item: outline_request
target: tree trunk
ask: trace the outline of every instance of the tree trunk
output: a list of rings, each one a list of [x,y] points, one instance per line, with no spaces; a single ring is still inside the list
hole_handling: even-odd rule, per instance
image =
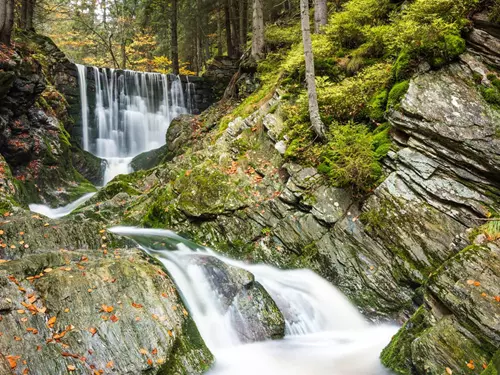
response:
[[[263,58],[264,56],[265,41],[264,36],[264,27],[263,4],[263,0],[253,0],[253,13],[252,26],[253,30],[252,43],[252,57],[257,61]]]
[[[11,40],[11,36],[14,22],[14,0],[0,0],[0,43],[7,44],[5,45],[10,45]]]
[[[239,21],[239,9],[238,0],[231,0],[230,14],[231,24],[231,34],[232,42],[234,50],[234,57],[239,57],[241,54],[240,42]]]
[[[326,24],[327,26],[328,19],[328,15],[327,0],[315,0],[315,10],[314,14],[315,24],[315,33],[318,34],[323,33],[322,29]]]
[[[217,41],[217,46],[218,56],[222,56],[223,54],[223,46],[222,25],[222,18],[221,11],[222,9],[221,0],[218,1],[217,16],[217,32],[218,36]]]
[[[229,0],[225,0],[224,7],[225,18],[226,34],[227,50],[228,56],[233,57],[235,56],[234,46],[233,45],[232,38],[231,25],[230,4]]]
[[[179,65],[178,42],[178,5],[177,0],[172,0],[171,24],[171,44],[172,66],[173,74],[178,75],[179,73]]]
[[[320,117],[319,109],[318,105],[315,78],[314,58],[312,48],[311,34],[310,29],[309,6],[308,0],[300,0],[301,16],[301,22],[304,50],[306,70],[306,81],[307,85],[310,119],[313,130],[320,139],[325,139],[325,128]]]
[[[248,0],[239,0],[240,10],[240,43],[241,49],[243,52],[246,48],[247,37],[248,27]]]
[[[121,69],[125,69],[124,70],[127,68],[127,64],[126,47],[126,42],[123,38],[120,44],[121,58],[122,62],[121,65]]]
[[[33,31],[34,31],[34,25],[33,23],[35,6],[36,4],[36,0],[26,0],[28,7],[27,5],[26,14],[26,30]]]

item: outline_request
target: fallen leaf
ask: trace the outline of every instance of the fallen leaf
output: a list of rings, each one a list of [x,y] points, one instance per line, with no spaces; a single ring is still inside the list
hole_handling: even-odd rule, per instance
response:
[[[446,367],[446,369],[445,369],[447,374],[450,375],[452,375],[453,371],[448,367]]]
[[[97,333],[97,329],[93,327],[89,328],[89,331],[92,335],[93,336]]]
[[[56,321],[56,317],[55,316],[51,318],[50,318],[47,323],[48,328],[53,328],[54,325]]]
[[[171,337],[173,337],[173,334],[171,330],[168,330],[168,335]]]
[[[151,366],[152,364],[153,366],[153,362],[152,359],[148,358],[147,363],[147,364]]]
[[[478,287],[482,284],[480,282],[476,281],[472,284],[475,286]]]
[[[155,347],[152,351],[152,355],[157,355],[158,352],[156,348]]]
[[[114,366],[114,362],[112,361],[110,361],[106,364],[106,368],[113,368]]]
[[[101,311],[103,311],[109,313],[113,312],[114,311],[114,307],[112,306],[108,306],[103,304],[101,307]]]
[[[20,356],[7,355],[5,357],[9,363],[10,368],[13,369],[17,367],[17,360],[21,359],[20,358]]]
[[[70,371],[75,371],[76,369],[77,368],[73,365],[67,365],[67,369]]]
[[[135,303],[132,303],[132,305],[133,307],[138,309],[143,308],[143,305]]]
[[[22,339],[20,337],[16,336],[14,336],[14,340],[17,341],[21,341]]]
[[[146,349],[142,348],[139,350],[140,354],[145,355],[149,354],[148,353],[148,351]]]
[[[25,310],[20,309],[16,311],[19,313],[20,314],[25,314]]]
[[[468,364],[467,362],[467,367],[472,370],[475,369],[474,361],[472,360],[470,360]]]
[[[111,321],[115,323],[116,322],[120,319],[115,315],[112,315],[110,318]]]
[[[47,268],[43,270],[45,273],[49,273],[53,271],[53,269],[51,268]]]

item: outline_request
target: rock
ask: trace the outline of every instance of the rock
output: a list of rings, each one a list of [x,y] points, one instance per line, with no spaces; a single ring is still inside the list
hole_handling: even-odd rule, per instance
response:
[[[93,184],[98,186],[103,184],[104,179],[104,175],[106,167],[106,161],[97,157],[90,153],[81,149],[81,148],[77,146],[73,146],[71,149],[72,153],[72,163],[76,170],[83,176]]]
[[[333,224],[335,223],[346,214],[348,209],[352,203],[351,198],[351,194],[344,189],[322,186],[313,192],[311,206],[312,204],[312,209],[311,213],[315,216],[315,218],[328,224]]]
[[[152,169],[161,163],[169,147],[165,145],[160,148],[143,153],[137,156],[132,160],[131,165],[132,169],[135,171]]]
[[[282,314],[274,301],[260,284],[257,281],[252,288],[242,289],[237,296],[233,306],[236,311],[233,312],[232,318],[240,338],[244,342],[255,342],[273,339],[280,339],[284,337],[285,331],[285,321]]]
[[[489,243],[484,246],[473,246],[466,248],[448,261],[431,277],[423,305],[402,328],[382,354],[382,361],[388,367],[401,374],[425,373],[434,374],[441,374],[446,367],[450,368],[454,374],[480,373],[497,350],[500,343],[500,305],[497,299],[500,292],[500,250],[499,243]]]
[[[74,365],[79,372],[87,372],[90,366],[98,370],[109,368],[120,374],[202,374],[212,363],[213,357],[204,344],[192,319],[186,311],[173,283],[158,265],[138,250],[120,251],[121,258],[103,255],[99,252],[51,252],[30,256],[0,265],[1,301],[10,301],[8,309],[4,309],[0,323],[0,351],[6,355],[19,356],[14,372],[19,375],[27,368],[41,374],[67,374],[67,365]]]
[[[194,117],[189,115],[181,115],[172,121],[166,135],[166,145],[167,149],[163,159],[165,161],[170,161],[184,152],[192,143],[192,137],[196,127],[196,122]]]

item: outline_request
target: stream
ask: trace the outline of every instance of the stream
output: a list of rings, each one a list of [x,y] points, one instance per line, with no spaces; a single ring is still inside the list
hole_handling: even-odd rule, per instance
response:
[[[223,257],[207,248],[198,246],[167,230],[160,230],[124,227],[116,227],[109,230],[114,233],[132,238],[145,251],[161,261],[176,284],[205,342],[216,358],[215,366],[208,374],[215,375],[237,374],[286,375],[380,375],[389,373],[380,365],[379,356],[399,327],[388,325],[373,325],[368,323],[344,295],[328,282],[310,270],[281,270],[268,265],[253,265]],[[251,343],[242,342],[240,331],[249,328],[235,323],[234,314],[240,313],[231,309],[222,313],[222,296],[213,288],[200,263],[192,260],[197,257],[213,257],[231,266],[249,271],[266,290],[278,306],[285,318],[285,339]],[[253,332],[246,332],[247,336],[251,336]]]

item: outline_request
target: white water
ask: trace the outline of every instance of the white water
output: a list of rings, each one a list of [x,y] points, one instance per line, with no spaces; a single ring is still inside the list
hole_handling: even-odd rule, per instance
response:
[[[84,149],[107,161],[107,169],[105,173],[103,184],[108,182],[119,174],[126,174],[131,172],[130,163],[134,157],[140,154],[164,146],[166,133],[171,122],[174,118],[182,114],[191,113],[193,109],[194,84],[190,83],[186,85],[186,94],[185,96],[180,78],[163,74],[128,71],[119,71],[112,69],[101,69],[93,66],[92,70],[95,80],[95,106],[94,113],[90,113],[89,101],[89,92],[87,82],[87,67],[78,64],[78,70],[80,86],[82,121],[82,145]],[[89,121],[90,117],[94,119],[93,126]]]
[[[337,289],[310,270],[282,270],[266,265],[251,265],[219,256],[209,249],[197,246],[170,231],[121,227],[110,229],[114,233],[133,237],[143,249],[161,260],[176,283],[191,314],[205,342],[216,358],[215,367],[208,373],[215,375],[370,375],[388,374],[380,364],[379,355],[398,329],[393,326],[373,326],[366,322],[361,315]],[[286,320],[286,337],[282,340],[243,344],[238,337],[237,330],[232,319],[233,309],[222,314],[220,298],[211,286],[201,267],[191,259],[206,255],[215,257],[226,263],[249,271],[254,274],[256,280],[262,284],[280,308]],[[168,245],[175,243],[175,251],[164,250]]]
[[[30,204],[29,209],[33,212],[38,213],[47,217],[54,219],[60,218],[66,216],[95,195],[95,193],[90,193],[81,197],[77,200],[65,206],[56,208],[50,208],[49,206],[36,204]]]

